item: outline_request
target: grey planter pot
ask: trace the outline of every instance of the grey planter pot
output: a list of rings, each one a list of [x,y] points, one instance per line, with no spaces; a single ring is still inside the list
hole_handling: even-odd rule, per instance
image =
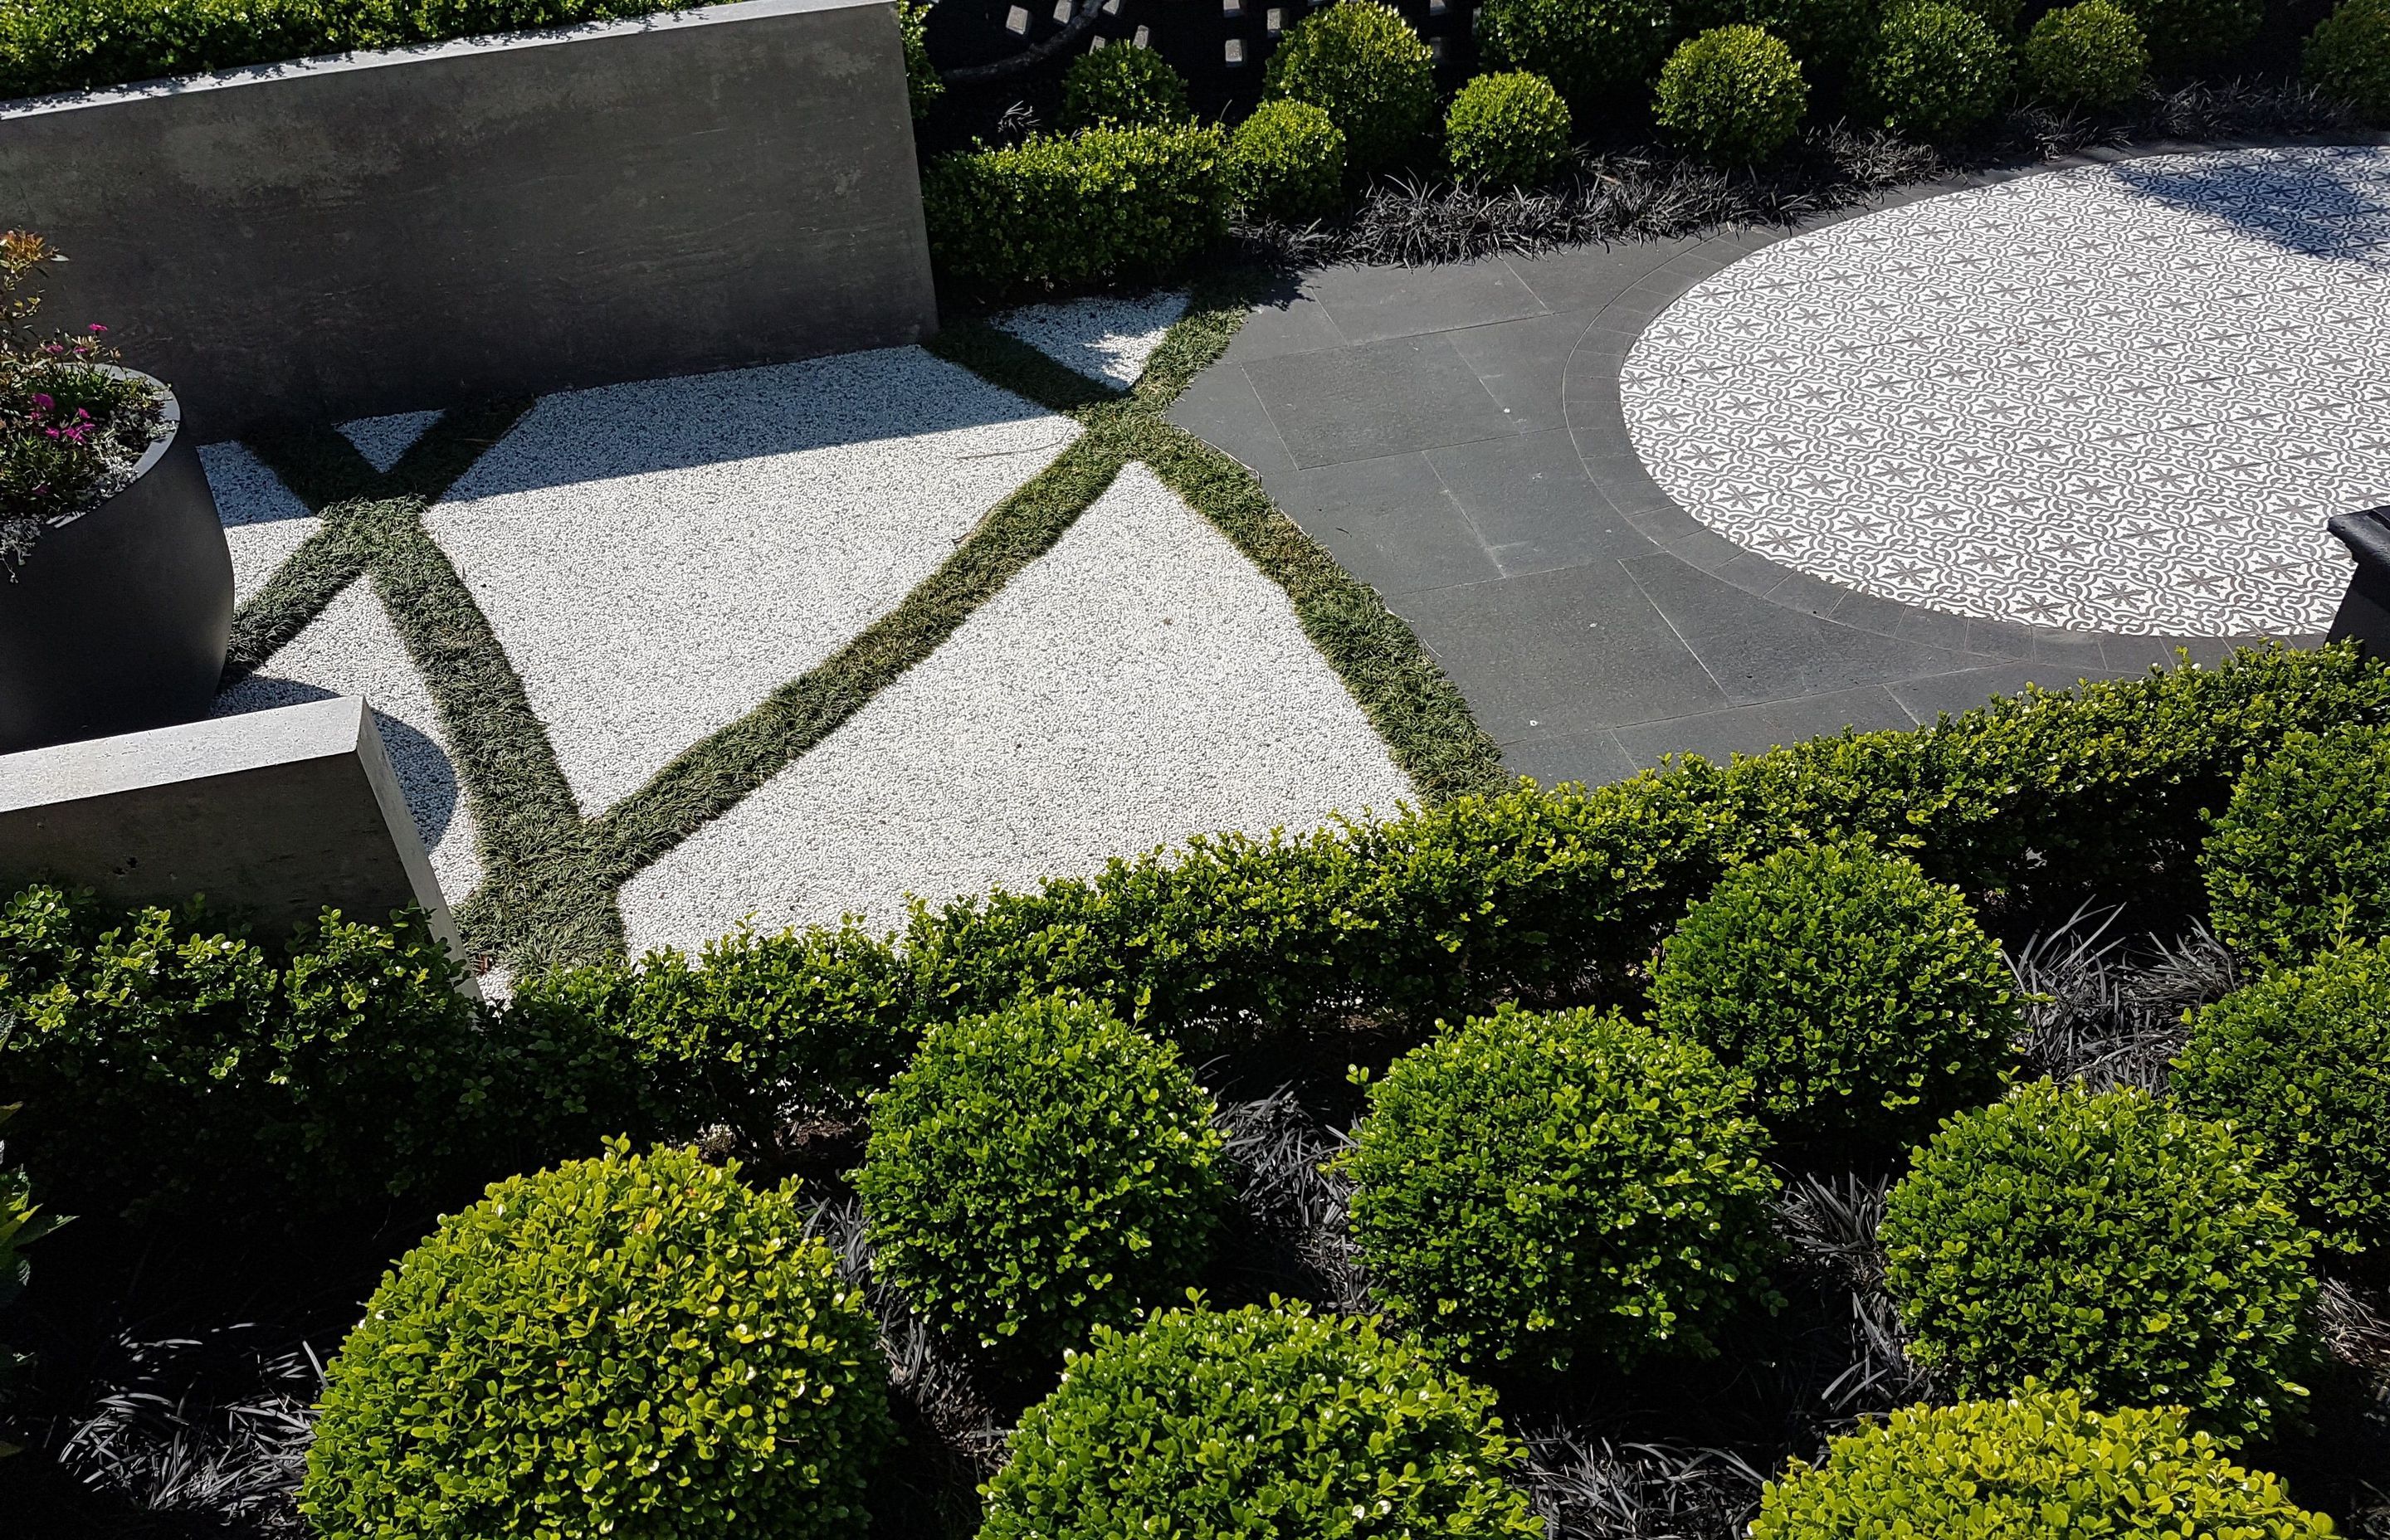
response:
[[[179,724],[206,715],[223,671],[235,607],[230,553],[204,471],[182,427],[179,405],[166,391],[165,435],[149,447],[129,485],[93,511],[43,533],[13,583],[0,582],[0,753]]]
[[[2390,506],[2332,518],[2328,523],[2329,532],[2346,546],[2357,566],[2327,638],[2334,642],[2354,637],[2371,657],[2390,659]]]

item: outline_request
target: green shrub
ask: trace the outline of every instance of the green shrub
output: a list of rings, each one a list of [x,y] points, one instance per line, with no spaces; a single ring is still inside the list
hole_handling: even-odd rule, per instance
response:
[[[2109,0],[2085,0],[2047,13],[2036,22],[2022,49],[2023,75],[2034,97],[2055,106],[2115,109],[2131,100],[2139,91],[2148,69],[2148,54],[2138,22]]]
[[[1793,135],[1807,105],[1807,87],[1798,62],[1784,43],[1754,26],[1714,27],[1677,47],[1661,72],[1655,101],[1655,118],[1664,129],[1703,158],[1728,166],[1767,160]]]
[[[2240,778],[2201,855],[2216,934],[2237,953],[2267,966],[2294,962],[2313,956],[2345,939],[2371,939],[2390,933],[2390,730],[2356,724],[2322,732],[2292,734]]]
[[[1479,12],[1478,41],[1482,56],[1490,67],[1529,71],[1548,80],[1578,112],[1591,114],[1618,92],[1640,93],[1668,49],[1677,24],[1672,0],[1486,0]]]
[[[1226,234],[1227,206],[1224,135],[1209,125],[1091,130],[1072,137],[1037,137],[1013,148],[951,153],[933,161],[924,177],[924,199],[932,256],[953,281],[979,293],[1162,276],[1177,268]]]
[[[1753,1080],[1756,1106],[1780,1133],[1800,1138],[1881,1144],[1922,1136],[1940,1114],[1994,1093],[2006,1077],[2020,1024],[2005,961],[1957,889],[1929,880],[1914,862],[1854,845],[1823,844],[1792,848],[1728,874],[1666,940],[1651,987],[1658,1027],[1700,1042]]]
[[[31,1178],[22,1167],[0,1163],[0,1309],[13,1303],[31,1279],[31,1264],[22,1250],[69,1222],[69,1216],[45,1212],[35,1202]],[[0,1341],[0,1407],[6,1406],[32,1356],[14,1352]],[[0,1124],[6,1124],[19,1108],[0,1105]],[[0,1440],[0,1460],[19,1452],[17,1447]],[[5,1159],[5,1148],[0,1146],[0,1159]]]
[[[876,1269],[932,1323],[1018,1373],[1049,1367],[1099,1324],[1118,1324],[1192,1283],[1226,1200],[1212,1101],[1178,1061],[1176,1051],[1124,1026],[1102,1006],[1055,997],[1027,1001],[1001,1014],[932,1027],[913,1062],[872,1105],[872,1129],[864,1162],[854,1178],[877,1250]]]
[[[1992,28],[1976,14],[1936,0],[1913,0],[1889,10],[1880,26],[1872,47],[1862,67],[1861,93],[1877,122],[1902,135],[1929,141],[1945,139],[1967,131],[1993,114],[2008,94],[2011,71],[2009,50]]]
[[[1738,1305],[1773,1302],[1759,1274],[1767,1254],[1767,1206],[1780,1184],[1762,1161],[1767,1137],[1743,1110],[1749,1086],[1698,1046],[1592,1009],[1542,1016],[1506,1008],[1403,1056],[1370,1090],[1370,1110],[1338,1163],[1353,1182],[1350,1231],[1374,1294],[1392,1315],[1471,1366],[1520,1360],[1563,1372],[1581,1351],[1631,1363],[1655,1348],[1713,1353],[1709,1327]]]
[[[1345,171],[1345,137],[1323,110],[1304,101],[1271,100],[1261,103],[1233,133],[1228,152],[1228,179],[1236,204],[1248,214],[1304,225],[1334,212],[1341,200]]]
[[[2045,1081],[2021,1088],[2003,1102],[1953,1120],[1912,1158],[1911,1173],[1891,1191],[1882,1229],[1888,1287],[1914,1340],[1909,1353],[1964,1396],[2008,1394],[2034,1379],[2106,1405],[2184,1405],[2201,1423],[2229,1436],[2263,1435],[2296,1417],[2306,1393],[2293,1377],[2310,1360],[2303,1322],[2317,1290],[2309,1270],[2314,1240],[2258,1174],[2259,1154],[2229,1126],[2178,1114],[2135,1089],[2094,1095]]]
[[[1324,110],[1345,138],[1348,171],[1360,177],[1400,167],[1425,146],[1435,122],[1436,96],[1430,49],[1398,12],[1376,0],[1339,0],[1304,19],[1285,33],[1265,69],[1265,98],[1305,101]]]
[[[1871,40],[1880,17],[1877,0],[1689,0],[1680,12],[1678,36],[1693,36],[1723,26],[1754,27],[1783,42],[1801,67],[1805,83],[1817,96],[1833,97]]]
[[[827,1244],[805,1238],[795,1182],[760,1193],[687,1149],[658,1149],[643,1158],[619,1143],[605,1155],[492,1185],[483,1201],[449,1219],[387,1274],[328,1370],[300,1505],[326,1540],[403,1534],[420,1540],[482,1540],[495,1534],[846,1537],[864,1530],[863,1481],[892,1432],[876,1326],[856,1290],[840,1282]]]
[[[1092,1352],[1073,1359],[1062,1385],[1024,1415],[1010,1440],[1009,1462],[985,1489],[985,1517],[978,1540],[1112,1540],[1130,1534],[1274,1537],[1450,1536],[1455,1540],[1543,1540],[1545,1527],[1506,1476],[1523,1466],[1524,1452],[1494,1415],[1492,1392],[1439,1370],[1409,1341],[1382,1334],[1374,1320],[1311,1315],[1305,1305],[1218,1313],[1200,1308],[1154,1314],[1134,1333],[1099,1328]]]
[[[1185,82],[1178,72],[1150,48],[1123,45],[1095,49],[1075,58],[1064,72],[1062,103],[1057,125],[1068,133],[1088,128],[1166,127],[1186,122],[1189,115]]]
[[[926,40],[927,21],[935,0],[896,0],[895,7],[905,58],[908,98],[911,113],[916,120],[925,118],[944,93],[945,86],[930,58]]]
[[[1499,188],[1540,186],[1553,179],[1566,162],[1571,144],[1571,115],[1568,108],[1546,81],[1529,72],[1479,75],[1460,89],[1446,114],[1446,137],[1448,165],[1456,179]]]
[[[2277,1477],[2239,1468],[2205,1434],[2191,1431],[2178,1408],[2094,1412],[2072,1392],[2037,1391],[2016,1398],[1903,1409],[1833,1442],[1822,1468],[1798,1461],[1765,1489],[1749,1540],[1838,1540],[1856,1535],[2000,1537],[2004,1540],[2064,1540],[2088,1535],[2229,1537],[2233,1540],[2298,1540],[2334,1534],[2330,1520],[2296,1508]]]
[[[2304,47],[2302,80],[2373,127],[2390,123],[2390,0],[2345,0],[2314,28]]]
[[[2156,71],[2165,74],[2180,74],[2229,58],[2255,36],[2265,15],[2264,0],[2116,0],[2139,24]]]
[[[2390,1255],[2390,943],[2352,945],[2246,986],[2196,1014],[2188,1045],[2173,1068],[2177,1103],[2194,1115],[2231,1122],[2260,1142],[2277,1182],[2306,1220],[2343,1244],[2364,1248],[2377,1267]]]

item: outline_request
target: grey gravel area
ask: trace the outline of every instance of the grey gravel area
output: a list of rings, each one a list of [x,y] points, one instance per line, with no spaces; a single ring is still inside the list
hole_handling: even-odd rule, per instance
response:
[[[353,420],[338,425],[338,429],[379,472],[387,474],[403,456],[443,414],[438,410],[400,413]]]
[[[1189,298],[1186,292],[1171,290],[1129,297],[1099,296],[1062,302],[1023,307],[996,317],[996,325],[1085,376],[1124,389],[1134,386],[1171,326],[1184,315]]]
[[[200,447],[199,454],[212,492],[233,559],[237,600],[245,601],[275,572],[296,548],[321,527],[319,519],[263,463],[242,443],[228,442]]]

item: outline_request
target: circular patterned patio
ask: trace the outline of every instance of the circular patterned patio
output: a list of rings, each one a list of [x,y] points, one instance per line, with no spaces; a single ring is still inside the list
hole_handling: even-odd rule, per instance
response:
[[[1935,198],[1785,240],[1741,261],[1685,294],[1638,340],[1621,375],[1622,405],[1638,451],[1656,482],[1696,518],[1743,546],[1813,575],[1884,597],[1985,619],[2114,632],[2198,635],[2313,633],[2327,626],[2350,568],[2323,526],[2329,514],[2390,502],[2390,150],[2331,147],[2174,155],[2049,173]]]

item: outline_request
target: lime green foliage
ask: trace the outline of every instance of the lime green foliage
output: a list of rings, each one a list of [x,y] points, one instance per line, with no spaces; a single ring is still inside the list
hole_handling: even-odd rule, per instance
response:
[[[1456,179],[1499,188],[1540,186],[1556,176],[1566,161],[1571,143],[1571,110],[1545,80],[1529,72],[1514,71],[1475,77],[1459,91],[1446,116],[1446,141],[1448,164]]]
[[[603,1156],[492,1185],[483,1201],[447,1220],[383,1277],[362,1320],[330,1365],[300,1504],[325,1540],[484,1540],[496,1535],[842,1539],[864,1532],[863,1481],[892,1433],[876,1327],[857,1290],[839,1282],[828,1245],[804,1238],[794,1181],[761,1193],[685,1149],[636,1155],[619,1143]]]
[[[1857,1535],[1909,1535],[1947,1540],[2073,1540],[2084,1536],[2201,1537],[2204,1540],[2319,1540],[2335,1533],[2329,1518],[2296,1508],[2278,1477],[2236,1467],[2206,1433],[2191,1431],[2178,1408],[2092,1411],[2075,1393],[2037,1389],[2017,1398],[1908,1408],[1832,1443],[1826,1464],[1816,1469],[1799,1461],[1765,1490],[1749,1540],[1840,1540]]]
[[[34,1201],[32,1179],[23,1168],[0,1164],[0,1309],[15,1302],[30,1280],[31,1262],[23,1253],[24,1249],[70,1221],[68,1216],[46,1213]],[[6,1405],[19,1372],[30,1363],[30,1355],[18,1354],[0,1341],[0,1405]],[[19,1108],[0,1105],[0,1124],[6,1124]],[[0,1440],[0,1459],[19,1452],[15,1446]]]
[[[1235,130],[1229,147],[1228,178],[1235,202],[1246,214],[1303,225],[1333,213],[1341,201],[1345,171],[1345,138],[1325,111],[1306,102],[1279,99],[1262,102]]]
[[[1737,25],[1711,29],[1677,46],[1662,71],[1655,98],[1655,120],[1677,140],[1706,159],[1723,165],[1742,165],[1768,159],[1793,135],[1807,106],[1808,89],[1798,62],[1786,44],[1755,26]]]
[[[2023,76],[2028,90],[2037,99],[2058,107],[2119,108],[2138,95],[2148,71],[2148,52],[2138,22],[2110,0],[2083,0],[2079,3],[2048,12],[2035,23],[2022,49]]]
[[[2045,1081],[2021,1088],[2007,1100],[1954,1120],[1912,1157],[1912,1172],[1892,1190],[1882,1229],[1888,1287],[1915,1339],[1910,1353],[1963,1395],[2008,1394],[2034,1379],[2108,1405],[2179,1405],[2218,1434],[2262,1436],[2296,1418],[2306,1392],[2293,1378],[2311,1360],[2304,1320],[2317,1290],[2309,1270],[2316,1236],[2300,1226],[2259,1172],[2259,1152],[2228,1125],[2179,1114],[2136,1089],[2090,1094]]]
[[[1758,1110],[1786,1136],[1877,1144],[1923,1136],[1940,1114],[1995,1093],[2011,1067],[2019,1020],[2005,961],[1958,890],[1928,879],[1914,862],[1857,845],[1830,844],[1792,848],[1729,873],[1667,938],[1651,989],[1659,1027],[1702,1043],[1753,1080]]]
[[[1580,111],[1592,113],[1615,93],[1643,91],[1672,41],[1677,19],[1671,0],[1486,0],[1480,13],[1478,45],[1488,66],[1531,71],[1550,82]]]
[[[908,96],[912,116],[917,120],[925,118],[946,88],[927,54],[926,31],[928,17],[936,0],[896,0],[895,10],[903,43]]]
[[[1991,116],[2008,96],[2011,73],[2010,50],[1991,26],[1970,11],[1934,0],[1912,0],[1887,12],[1862,68],[1861,95],[1874,121],[1903,135],[1932,142],[1960,135]]]
[[[1178,72],[1152,50],[1124,44],[1092,50],[1074,58],[1063,74],[1063,98],[1057,126],[1066,132],[1099,127],[1165,127],[1184,122],[1189,117],[1185,82]]]
[[[2255,36],[2265,17],[2264,0],[2115,0],[2139,22],[2155,70],[2164,74],[2177,74],[2230,60],[2239,49]]]
[[[2376,1268],[2390,1259],[2390,943],[2351,945],[2248,985],[2197,1013],[2187,1046],[2173,1067],[2177,1104],[2195,1115],[2230,1122],[2260,1142],[2280,1187],[2306,1219],[2343,1244],[2365,1248]]]
[[[1212,1102],[1181,1064],[1174,1048],[1140,1035],[1099,1006],[1054,996],[930,1030],[914,1061],[872,1105],[872,1134],[855,1182],[877,1251],[876,1270],[940,1328],[1018,1372],[1049,1368],[1097,1325],[1121,1323],[1193,1283],[1227,1198]]]
[[[1392,1315],[1468,1366],[1520,1361],[1564,1372],[1581,1352],[1629,1364],[1653,1351],[1715,1352],[1708,1328],[1734,1308],[1774,1302],[1759,1274],[1767,1254],[1767,1206],[1780,1184],[1762,1161],[1767,1136],[1743,1110],[1749,1086],[1698,1046],[1591,1009],[1541,1016],[1507,1007],[1403,1056],[1370,1091],[1370,1109],[1339,1163],[1354,1183],[1350,1230],[1375,1296]]]
[[[1410,1341],[1383,1334],[1374,1320],[1312,1315],[1306,1305],[1274,1303],[1225,1314],[1200,1308],[1156,1314],[1133,1333],[1099,1328],[1092,1352],[1074,1359],[1061,1386],[1025,1414],[1011,1438],[1009,1461],[985,1489],[985,1518],[978,1540],[1115,1540],[1130,1534],[1167,1534],[1186,1540],[1353,1540],[1433,1535],[1447,1540],[1544,1540],[1544,1525],[1506,1477],[1523,1466],[1524,1451],[1494,1417],[1492,1392],[1437,1368]]]
[[[1034,286],[1067,286],[1164,276],[1221,237],[1226,230],[1225,139],[1220,130],[1207,125],[1092,130],[1071,137],[1035,137],[1017,147],[952,153],[933,161],[924,176],[924,198],[932,257],[948,278],[972,291],[993,293]]]
[[[2345,939],[2370,939],[2390,934],[2390,729],[2352,725],[2318,734],[2294,733],[2242,776],[2201,856],[2215,931],[2236,953],[2265,965],[2287,964],[2311,956]]]
[[[2345,107],[2371,126],[2390,124],[2390,0],[2345,0],[2311,32],[2303,52],[2302,79],[2327,97]]]
[[[1348,171],[1360,178],[1403,166],[1424,147],[1435,124],[1436,94],[1429,47],[1398,12],[1376,0],[1340,0],[1308,16],[1288,31],[1270,58],[1265,71],[1265,97],[1309,102],[1324,110],[1345,138]]]

